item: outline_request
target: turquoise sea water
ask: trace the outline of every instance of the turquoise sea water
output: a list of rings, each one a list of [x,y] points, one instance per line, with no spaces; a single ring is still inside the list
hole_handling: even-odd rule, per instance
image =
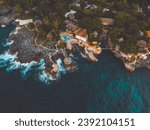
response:
[[[109,51],[104,51],[99,57],[99,63],[94,63],[90,62],[85,59],[81,58],[76,59],[79,67],[78,71],[71,73],[65,73],[62,67],[60,73],[61,77],[59,81],[53,81],[48,85],[46,85],[46,76],[42,73],[44,68],[44,64],[42,60],[37,66],[33,63],[21,65],[18,63],[11,63],[14,57],[9,55],[6,50],[9,50],[10,43],[4,40],[7,36],[11,30],[11,26],[4,29],[0,28],[0,37],[1,41],[0,50],[0,112],[150,112],[150,70],[145,68],[138,69],[132,73],[127,72],[124,67],[122,62],[118,59]],[[41,74],[43,76],[38,76]]]

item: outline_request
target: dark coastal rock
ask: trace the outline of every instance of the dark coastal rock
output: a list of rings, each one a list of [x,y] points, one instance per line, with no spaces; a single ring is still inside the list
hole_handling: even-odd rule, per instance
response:
[[[14,54],[15,53],[17,53],[17,57],[20,62],[23,63],[28,63],[34,61],[40,61],[40,59],[44,59],[45,65],[45,72],[49,75],[50,75],[54,78],[56,78],[56,73],[51,73],[51,71],[53,68],[52,64],[53,65],[56,64],[56,60],[60,59],[63,60],[64,58],[64,57],[63,53],[61,49],[49,49],[39,45],[36,45],[35,40],[35,32],[28,31],[26,27],[23,27],[23,28],[19,30],[17,34],[12,32],[13,33],[9,36],[9,40],[13,40],[15,42],[11,45],[10,50],[10,52]],[[76,69],[77,68],[75,64],[72,61],[72,64],[70,64],[65,67],[67,70],[71,70],[71,71]]]
[[[48,55],[44,57],[44,59],[46,66],[46,71],[50,72],[52,68],[51,64],[52,65],[53,64],[50,59]]]
[[[19,30],[18,34],[12,34],[9,39],[14,41],[14,42],[11,47],[10,49],[12,53],[18,52],[18,60],[23,63],[25,63],[30,62],[34,60],[35,61],[39,61],[42,56],[46,55],[47,52],[48,51],[43,48],[39,46],[36,46],[34,43],[34,36],[33,32],[29,32],[25,27],[20,30]]]

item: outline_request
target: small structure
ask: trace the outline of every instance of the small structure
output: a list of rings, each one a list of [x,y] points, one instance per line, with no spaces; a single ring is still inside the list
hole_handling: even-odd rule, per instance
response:
[[[94,54],[99,55],[102,51],[103,50],[99,47],[93,46],[89,46],[86,48],[94,53]]]
[[[17,19],[15,20],[18,24],[19,23],[20,26],[22,26],[26,25],[30,23],[33,23],[33,19],[27,19],[25,20]]]
[[[86,4],[85,9],[92,9],[90,10],[94,9],[97,9],[97,6],[94,4],[89,4],[88,2],[84,3]]]
[[[148,58],[146,54],[142,53],[138,53],[138,55],[139,59],[140,59],[144,60]]]
[[[104,14],[105,12],[109,12],[111,10],[108,8],[104,8],[103,10]]]
[[[125,58],[125,61],[129,63],[133,63],[132,64],[136,63],[137,57],[136,55],[132,54],[127,54]]]
[[[141,30],[139,30],[139,36],[143,37],[144,36],[144,32]]]
[[[88,41],[88,37],[87,30],[82,28],[78,28],[78,29],[74,31],[75,37],[76,38],[81,41],[83,42],[87,42]]]
[[[81,5],[80,4],[80,0],[74,0],[72,4],[72,6],[75,6],[80,7]]]
[[[122,37],[118,39],[118,42],[123,42],[124,40],[124,38]]]
[[[75,14],[68,14],[68,16],[67,17],[72,20],[76,19],[75,18]]]
[[[93,41],[92,44],[93,45],[98,45],[98,42],[97,41]]]
[[[70,20],[65,20],[64,23],[67,24],[72,23]]]
[[[34,25],[38,27],[41,25],[42,25],[43,22],[42,21],[38,19],[39,20],[34,21]]]
[[[98,36],[98,32],[97,31],[93,31],[93,33],[92,33],[94,37],[97,37]]]
[[[38,7],[33,7],[32,9],[34,12],[37,8]]]
[[[72,45],[69,43],[67,43],[66,46],[68,50],[72,50]]]
[[[66,18],[73,19],[75,18],[75,15],[77,12],[73,10],[70,10],[70,12],[67,12],[65,15]]]
[[[66,65],[68,65],[72,64],[72,59],[69,57],[65,57],[64,60],[63,60]]]
[[[147,37],[150,38],[150,30],[148,30],[147,32],[146,30]]]
[[[78,29],[78,26],[71,22],[68,22],[68,24],[66,26],[67,31],[69,31],[73,32]]]
[[[110,18],[100,18],[102,22],[102,25],[109,26],[109,25],[113,25],[114,23],[114,19]]]
[[[132,64],[125,63],[125,66],[128,71],[133,72],[135,69]]]
[[[26,9],[25,14],[29,14],[31,12],[27,10]]]
[[[138,40],[136,45],[141,48],[146,48],[146,41],[142,40]]]

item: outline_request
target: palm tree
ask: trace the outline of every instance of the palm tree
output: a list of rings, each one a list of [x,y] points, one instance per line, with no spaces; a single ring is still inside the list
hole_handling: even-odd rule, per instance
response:
[[[54,36],[56,40],[59,40],[60,36],[59,37],[60,31],[60,26],[62,22],[61,18],[59,17],[56,18],[50,22],[50,23],[52,30],[52,31],[55,36]]]

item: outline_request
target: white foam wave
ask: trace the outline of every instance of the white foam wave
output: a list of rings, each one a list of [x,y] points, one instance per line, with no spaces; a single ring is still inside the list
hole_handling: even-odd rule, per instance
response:
[[[38,76],[39,76],[39,80],[44,83],[46,84],[50,84],[54,79],[50,76],[46,74],[44,70],[41,72],[40,72]]]
[[[62,73],[63,74],[66,74],[67,71],[65,69],[62,65],[62,60],[60,59],[59,58],[56,62],[58,66],[58,68],[59,68],[57,73],[57,77],[60,77]]]
[[[6,40],[8,41],[4,43],[6,44],[3,44],[4,47],[12,45],[14,41],[12,40],[10,41]]]
[[[40,80],[41,81],[47,84],[48,82],[49,84],[51,80],[54,80],[44,72],[45,68],[45,64],[43,59],[38,63],[34,61],[33,61],[29,63],[20,63],[20,62],[15,60],[17,57],[17,53],[14,55],[10,54],[9,51],[7,51],[5,52],[4,53],[0,55],[0,68],[6,68],[6,72],[10,72],[9,73],[15,70],[20,70],[22,77],[26,78],[27,77],[29,76],[29,72],[32,71],[32,67],[35,65],[39,65],[38,69],[39,71],[38,76]]]
[[[54,80],[60,79],[61,75],[68,73],[67,72],[63,66],[62,63],[61,59],[58,59],[56,62],[58,66],[59,70],[58,68],[58,71],[56,75],[56,78],[54,78],[46,73],[45,72],[45,64],[44,59],[41,59],[38,63],[34,61],[33,61],[29,63],[22,63],[16,60],[17,58],[17,54],[19,53],[13,54],[15,55],[10,54],[9,50],[6,51],[2,54],[0,54],[0,68],[5,68],[6,72],[10,73],[11,72],[16,71],[14,70],[19,70],[21,72],[21,76],[24,78],[27,78],[33,70],[36,71],[37,71],[35,75],[37,75],[38,79],[42,82],[46,84],[48,84],[52,82]],[[7,42],[2,45],[5,46],[9,46],[14,43],[12,42],[14,41],[9,42],[7,39]]]

